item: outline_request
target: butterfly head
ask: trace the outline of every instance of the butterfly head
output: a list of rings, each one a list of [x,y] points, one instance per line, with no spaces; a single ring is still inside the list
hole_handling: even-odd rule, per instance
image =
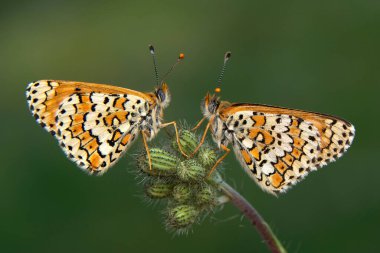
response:
[[[209,118],[217,113],[218,110],[220,105],[220,99],[215,94],[211,95],[208,92],[201,104],[201,108],[204,116],[208,118]]]
[[[155,95],[157,100],[157,102],[162,108],[166,108],[169,105],[170,101],[171,98],[169,89],[167,84],[166,83],[162,83],[161,85],[157,87],[155,91]]]

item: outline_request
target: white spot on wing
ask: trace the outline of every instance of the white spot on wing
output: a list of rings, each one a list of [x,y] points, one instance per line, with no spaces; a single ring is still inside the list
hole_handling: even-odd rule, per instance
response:
[[[252,148],[253,142],[251,139],[247,138],[245,138],[242,143],[245,147],[250,148],[248,149]]]
[[[262,172],[267,175],[268,175],[274,172],[274,168],[273,165],[268,162],[266,163],[262,166]]]

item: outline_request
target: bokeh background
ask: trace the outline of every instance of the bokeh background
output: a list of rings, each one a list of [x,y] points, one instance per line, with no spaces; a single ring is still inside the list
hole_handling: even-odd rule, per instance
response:
[[[380,2],[371,0],[271,1],[91,1],[1,1],[0,16],[0,112],[1,118],[0,137],[0,252],[268,252],[257,233],[233,206],[228,205],[198,225],[186,236],[174,236],[163,229],[161,209],[145,204],[141,197],[142,190],[130,172],[132,156],[142,145],[139,141],[118,164],[102,177],[89,177],[66,158],[54,139],[36,124],[27,107],[24,93],[27,83],[40,79],[58,79],[108,83],[143,91],[151,91],[155,84],[151,57],[147,49],[149,42],[156,46],[160,72],[165,72],[175,60],[179,52],[186,53],[186,59],[167,80],[173,95],[172,104],[166,111],[166,120],[186,120],[193,125],[201,117],[199,103],[206,92],[213,89],[222,64],[224,51],[231,50],[233,54],[224,78],[222,95],[224,99],[236,102],[265,103],[338,115],[354,123],[358,133],[351,149],[338,161],[313,174],[286,194],[276,198],[261,191],[244,173],[232,155],[225,163],[227,181],[233,185],[261,212],[290,252],[377,252],[380,220],[379,180],[380,176],[379,159],[380,31]],[[161,131],[159,139],[165,138],[165,131]]]

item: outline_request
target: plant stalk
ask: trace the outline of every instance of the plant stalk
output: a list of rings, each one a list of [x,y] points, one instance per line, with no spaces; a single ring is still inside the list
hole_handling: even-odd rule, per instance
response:
[[[256,229],[272,253],[285,253],[287,252],[269,226],[255,208],[242,196],[234,189],[224,181],[220,181],[219,183],[221,191],[229,197],[231,202],[239,209],[252,224]]]

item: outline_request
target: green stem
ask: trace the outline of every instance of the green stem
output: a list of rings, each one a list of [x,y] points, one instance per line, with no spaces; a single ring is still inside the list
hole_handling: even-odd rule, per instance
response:
[[[242,196],[234,189],[224,181],[220,181],[219,183],[221,191],[229,197],[231,201],[246,217],[253,224],[264,241],[267,245],[271,252],[276,253],[285,253],[287,252],[269,226],[254,207]]]

